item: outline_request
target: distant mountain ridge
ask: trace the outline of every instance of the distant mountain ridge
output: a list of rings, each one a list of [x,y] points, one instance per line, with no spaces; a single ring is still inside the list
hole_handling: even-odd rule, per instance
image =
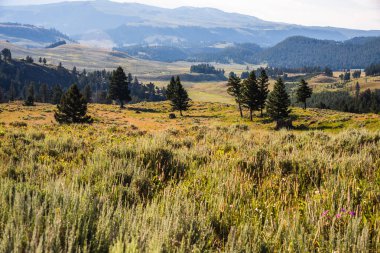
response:
[[[380,63],[380,37],[357,37],[343,42],[330,40],[320,40],[299,36],[295,36],[286,39],[272,47],[266,48],[262,48],[255,44],[247,43],[237,44],[223,48],[208,47],[198,48],[152,47],[137,46],[120,48],[118,50],[124,51],[133,56],[145,59],[170,62],[175,61],[188,61],[201,62],[238,63],[243,64],[247,63],[254,64],[268,63],[271,67],[284,67],[288,68],[313,67],[319,66],[323,67],[328,66],[336,69],[349,68],[365,68],[371,64]]]
[[[142,44],[149,45],[191,47],[210,45],[220,42],[248,43],[255,43],[265,47],[272,46],[291,36],[304,36],[317,39],[342,41],[361,36],[380,36],[380,30],[370,31],[325,27],[311,27],[266,21],[250,16],[234,13],[229,13],[211,8],[182,7],[174,9],[168,9],[133,3],[119,3],[103,0],[91,1],[65,2],[52,4],[25,6],[0,6],[0,22],[19,22],[48,27],[53,27],[84,43],[91,41],[101,41],[105,44],[119,47],[124,46]]]

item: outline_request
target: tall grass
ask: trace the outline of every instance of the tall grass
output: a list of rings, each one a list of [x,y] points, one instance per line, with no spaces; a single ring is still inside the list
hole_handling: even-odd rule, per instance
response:
[[[368,132],[364,130],[347,130],[335,135],[322,132],[258,131],[242,125],[215,128],[191,126],[182,131],[168,131],[149,134],[123,128],[113,127],[108,129],[96,126],[51,126],[38,129],[33,127],[8,127],[0,137],[0,252],[194,252],[215,251],[238,252],[380,252],[380,132]]]

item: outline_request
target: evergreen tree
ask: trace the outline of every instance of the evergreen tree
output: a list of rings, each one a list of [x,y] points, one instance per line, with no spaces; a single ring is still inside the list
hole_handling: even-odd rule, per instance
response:
[[[3,56],[5,62],[6,61],[11,61],[12,57],[11,51],[7,48],[4,48],[1,52]]]
[[[49,97],[48,86],[45,84],[43,84],[40,86],[39,93],[41,100],[42,103],[46,103],[50,101],[49,100],[48,95]]]
[[[127,81],[127,77],[124,71],[121,67],[118,67],[116,71],[113,71],[113,72],[110,79],[109,90],[109,97],[114,100],[118,100],[120,104],[120,108],[124,108],[124,101],[128,102],[131,100],[130,93],[129,89],[128,88],[129,82]]]
[[[355,96],[357,100],[360,94],[360,90],[361,88],[359,82],[357,82],[355,88]]]
[[[62,97],[61,102],[57,106],[58,111],[56,111],[54,116],[58,123],[62,124],[67,123],[67,124],[76,123],[92,123],[93,119],[87,115],[87,101],[80,92],[76,84],[73,84],[69,89]]]
[[[42,59],[43,58],[39,57],[39,63],[42,64]]]
[[[63,94],[63,92],[60,86],[59,85],[55,85],[52,92],[52,101],[50,101],[54,104],[59,104],[61,101]]]
[[[16,84],[14,81],[11,81],[10,87],[9,90],[9,99],[10,101],[14,101],[15,100],[17,95]]]
[[[183,111],[187,111],[190,107],[191,106],[190,104],[191,100],[188,96],[187,92],[182,85],[181,81],[179,76],[178,75],[175,81],[173,92],[169,95],[171,101],[172,109],[174,110],[178,110],[180,111],[180,115],[183,116]],[[175,77],[171,78],[174,79],[174,78]]]
[[[0,103],[2,103],[4,98],[4,93],[1,87],[0,88]]]
[[[307,82],[303,79],[302,79],[300,83],[296,92],[296,93],[297,102],[299,102],[304,104],[304,107],[305,111],[307,107],[307,103],[306,102],[308,98],[310,98],[313,92],[311,88],[309,87]]]
[[[28,86],[26,100],[24,101],[24,105],[27,106],[34,106],[34,84],[32,83]]]
[[[227,85],[227,93],[235,98],[235,100],[238,105],[240,113],[240,116],[243,117],[242,106],[242,97],[243,99],[242,92],[242,88],[241,79],[238,77],[232,72],[231,72],[229,76],[229,79]]]
[[[267,111],[270,117],[274,120],[278,121],[286,118],[289,116],[290,110],[287,108],[289,107],[291,102],[290,101],[289,96],[286,91],[285,85],[282,79],[280,77],[277,82],[276,82],[273,90],[269,95],[267,105]]]
[[[46,65],[47,63],[47,62],[46,58],[43,58],[43,64]]]
[[[176,77],[172,76],[171,80],[166,89],[166,95],[167,99],[172,100],[174,98],[175,94],[176,84],[175,78]]]
[[[87,102],[89,103],[93,100],[91,99],[92,97],[92,92],[91,87],[88,83],[84,88],[83,91],[83,95]]]
[[[262,68],[260,75],[260,76],[258,79],[258,87],[259,93],[258,100],[258,104],[261,116],[262,118],[263,116],[263,110],[265,107],[267,99],[269,92],[269,79],[265,70],[263,69]]]
[[[333,72],[330,68],[326,67],[324,71],[325,75],[329,77],[333,77]]]
[[[259,108],[258,98],[259,96],[259,88],[258,88],[256,76],[254,71],[252,71],[247,79],[243,81],[242,98],[242,102],[243,106],[249,109],[250,115],[250,120],[253,121],[253,111],[258,110]]]

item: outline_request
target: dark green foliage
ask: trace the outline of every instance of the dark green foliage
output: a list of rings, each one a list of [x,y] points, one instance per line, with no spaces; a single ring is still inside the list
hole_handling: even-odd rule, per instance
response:
[[[79,73],[74,66],[72,72],[63,67],[57,69],[45,65],[29,64],[24,61],[13,60],[11,63],[0,61],[0,86],[4,92],[4,100],[13,100],[25,97],[25,92],[28,88],[24,85],[33,82],[36,84],[36,100],[43,102],[50,102],[57,105],[60,102],[62,91],[68,89],[72,83],[77,83],[79,88],[83,91],[86,86],[89,86],[92,92],[92,98],[91,102],[98,103],[106,103],[108,104],[112,102],[107,96],[110,80],[112,73],[105,70],[91,72],[83,71]],[[166,100],[164,90],[157,87],[152,83],[144,84],[140,82],[133,83],[129,89],[133,103],[144,101],[161,101]],[[47,85],[48,95],[49,98],[45,100],[43,94],[41,94],[41,85]],[[62,90],[59,92],[59,96],[53,99],[53,90],[55,85],[59,85]],[[133,77],[129,74],[132,81]]]
[[[242,79],[247,79],[249,77],[250,73],[249,71],[245,71],[244,73],[243,71],[240,77]]]
[[[361,93],[359,92],[360,88],[355,91],[355,97],[346,91],[326,92],[314,93],[311,97],[309,101],[309,106],[314,108],[329,109],[339,111],[355,113],[380,113],[380,90],[374,90],[372,91],[368,89]]]
[[[35,96],[34,91],[34,85],[32,82],[28,87],[26,99],[24,102],[24,105],[27,106],[34,106],[35,97],[33,96]]]
[[[243,81],[242,98],[242,102],[243,106],[249,109],[250,115],[250,119],[252,122],[253,118],[253,111],[255,111],[259,109],[259,88],[257,82],[256,76],[254,71],[252,71],[249,76],[248,78]]]
[[[373,64],[369,66],[365,69],[365,72],[368,77],[369,76],[375,76],[380,75],[380,64]]]
[[[27,56],[25,60],[27,63],[34,63],[34,59],[30,56]]]
[[[360,90],[361,88],[359,82],[357,82],[355,86],[355,97],[358,98],[360,94]]]
[[[66,41],[62,40],[64,41],[60,41],[53,43],[46,47],[47,48],[54,48],[67,44]]]
[[[16,85],[17,84],[13,81],[12,80],[9,88],[9,99],[10,101],[14,101],[15,100],[17,95]]]
[[[183,111],[187,111],[190,108],[191,104],[190,105],[191,100],[188,96],[187,92],[184,88],[180,80],[181,79],[178,75],[174,83],[171,82],[175,79],[172,77],[171,81],[168,86],[167,91],[167,96],[168,98],[171,102],[172,109],[180,111],[180,115],[183,116]]]
[[[39,92],[40,102],[45,103],[51,102],[50,101],[48,86],[46,84],[42,84],[40,87]]]
[[[52,95],[52,101],[50,101],[54,104],[59,104],[61,101],[63,94],[63,92],[60,86],[59,85],[55,85],[53,88]]]
[[[240,116],[243,117],[242,106],[243,98],[243,94],[241,80],[239,77],[237,77],[232,71],[229,76],[229,77],[227,85],[227,93],[232,96],[233,96],[235,100],[238,105],[240,113]]]
[[[357,38],[343,42],[339,42],[328,40],[321,40],[298,36],[287,39],[273,47],[265,50],[256,58],[258,62],[268,62],[269,66],[284,67],[290,67],[290,68],[306,66],[328,66],[334,69],[342,69],[346,68],[359,69],[364,68],[370,64],[377,63],[379,62],[380,47],[380,37],[362,38]]]
[[[73,84],[69,89],[63,96],[61,100],[61,103],[57,105],[58,112],[56,111],[54,116],[58,123],[62,124],[81,123],[92,123],[93,119],[87,115],[87,101],[80,92],[77,85]]]
[[[7,48],[4,48],[1,52],[2,56],[3,54],[4,61],[11,61],[12,59],[11,51]]]
[[[258,99],[258,109],[260,110],[261,116],[262,118],[263,114],[263,109],[265,108],[267,99],[269,92],[269,79],[264,69],[261,69],[260,75],[257,81],[258,81],[258,88],[259,92]]]
[[[190,72],[193,73],[210,74],[220,75],[224,75],[225,72],[224,69],[217,69],[213,66],[209,64],[199,64],[197,65],[192,65],[190,69]]]
[[[324,71],[324,74],[329,77],[333,77],[333,72],[330,68],[326,67]]]
[[[84,87],[83,91],[83,95],[87,102],[90,103],[92,100],[92,93],[91,86],[88,84]]]
[[[352,77],[355,78],[360,78],[361,76],[361,70],[357,70],[353,72]]]
[[[43,64],[46,65],[47,63],[47,62],[46,58],[43,58]]]
[[[109,91],[109,96],[111,99],[118,100],[120,104],[120,108],[124,108],[124,102],[128,102],[131,100],[130,93],[128,86],[130,84],[127,80],[127,77],[122,68],[123,67],[118,67],[117,70],[113,71],[113,72],[110,78]]]
[[[303,103],[304,104],[304,108],[306,111],[307,105],[307,103],[306,102],[308,98],[310,98],[313,92],[311,88],[309,87],[307,82],[303,79],[302,79],[296,91],[296,96],[297,102]]]
[[[166,89],[166,95],[167,99],[171,100],[172,99],[173,99],[175,95],[176,83],[175,78],[173,75],[172,77],[169,84],[168,85]]]
[[[282,79],[278,79],[274,86],[274,87],[273,91],[269,94],[267,105],[267,112],[271,118],[277,121],[284,119],[285,119],[289,116],[290,112],[289,108],[290,104],[290,99],[285,87],[285,85]]]

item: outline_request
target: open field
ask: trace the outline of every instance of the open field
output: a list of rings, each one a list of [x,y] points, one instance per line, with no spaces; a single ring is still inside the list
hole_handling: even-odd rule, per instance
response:
[[[146,103],[131,105],[124,111],[113,105],[90,105],[89,112],[95,119],[94,125],[58,126],[53,119],[54,106],[42,104],[32,107],[23,107],[20,103],[0,104],[0,252],[67,252],[71,251],[92,252],[354,252],[378,252],[380,248],[380,132],[380,115],[357,115],[324,110],[306,110],[294,109],[293,116],[298,130],[276,132],[268,119],[256,119],[254,123],[239,118],[235,106],[213,103],[196,102],[186,117],[168,120],[169,107],[167,103]]]
[[[76,44],[63,45],[56,48],[46,49],[37,48],[29,49],[2,41],[0,41],[0,48],[6,48],[10,49],[14,58],[24,58],[28,55],[33,57],[36,63],[40,57],[46,58],[49,64],[56,66],[61,62],[65,68],[71,69],[75,66],[80,70],[84,69],[91,70],[112,70],[121,65],[126,71],[138,76],[141,79],[148,81],[150,77],[154,78],[158,76],[171,75],[176,75],[190,72],[190,66],[195,63],[185,62],[166,63],[153,61],[143,60],[131,57],[126,53]],[[233,64],[214,64],[218,68],[224,68],[227,73],[233,71],[239,74],[245,70],[247,66],[245,65]]]
[[[275,124],[267,118],[262,118],[256,117],[253,123],[246,118],[240,119],[235,104],[228,104],[194,101],[193,105],[189,111],[185,113],[186,117],[182,117],[172,120],[168,119],[168,114],[171,112],[169,102],[143,103],[128,105],[126,110],[121,109],[116,105],[105,105],[89,104],[89,113],[95,120],[95,125],[101,128],[106,127],[119,126],[135,128],[139,130],[153,132],[157,130],[182,129],[191,125],[202,126],[229,126],[233,124],[247,124],[253,128],[257,129],[268,130],[273,129]],[[292,112],[291,116],[294,118],[294,124],[298,131],[313,130],[322,130],[332,132],[338,132],[347,129],[366,129],[370,131],[374,131],[380,129],[380,115],[374,114],[357,114],[338,112],[329,110],[313,109],[304,110],[299,108],[292,108]],[[25,123],[31,126],[52,126],[56,125],[54,117],[55,106],[48,104],[38,104],[33,107],[28,107],[22,106],[22,101],[9,104],[0,104],[0,124],[5,124],[5,126],[21,123]]]

